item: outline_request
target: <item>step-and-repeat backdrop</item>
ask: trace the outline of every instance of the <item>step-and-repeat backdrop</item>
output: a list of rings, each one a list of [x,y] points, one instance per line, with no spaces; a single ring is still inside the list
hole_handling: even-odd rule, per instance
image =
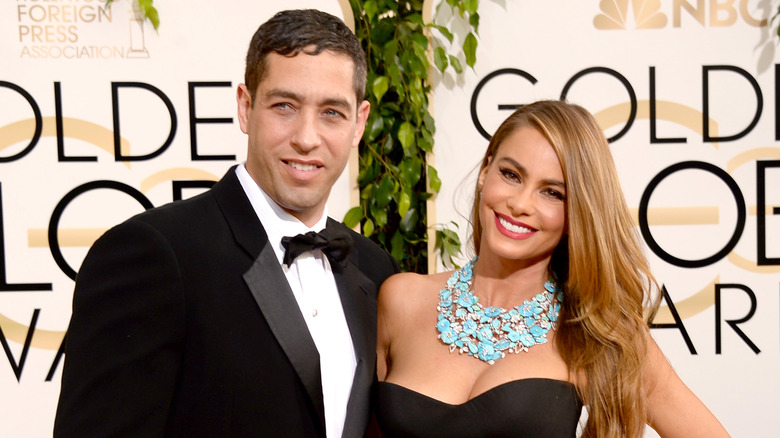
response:
[[[776,436],[773,422],[780,397],[780,171],[777,40],[767,22],[777,6],[760,0],[620,0],[588,1],[482,0],[477,67],[458,77],[435,73],[433,110],[437,123],[435,164],[444,183],[436,204],[437,223],[458,222],[462,241],[468,241],[467,219],[477,164],[492,132],[514,106],[538,99],[564,97],[591,110],[610,138],[628,203],[633,210],[655,273],[667,293],[652,333],[684,380],[711,408],[734,436]],[[74,277],[90,244],[107,228],[144,209],[197,194],[245,157],[246,141],[235,119],[235,87],[243,80],[244,52],[256,27],[280,8],[317,7],[352,21],[341,1],[297,0],[283,4],[242,0],[220,4],[205,1],[155,2],[163,22],[158,32],[137,17],[128,0],[118,0],[106,11],[103,0],[11,0],[0,6],[0,259],[0,437],[39,437],[50,436],[62,367],[61,343],[69,319]],[[354,202],[354,161],[331,195],[330,216],[341,217]]]
[[[519,105],[541,99],[567,98],[593,112],[610,140],[625,195],[643,237],[654,272],[667,294],[651,332],[682,378],[715,413],[734,437],[776,437],[780,390],[780,146],[778,38],[766,20],[776,12],[777,2],[750,0],[702,0],[496,1],[480,1],[480,35],[476,69],[460,78],[442,77],[435,90],[436,164],[443,182],[437,205],[438,223],[458,222],[461,238],[466,237],[477,165],[495,128]]]

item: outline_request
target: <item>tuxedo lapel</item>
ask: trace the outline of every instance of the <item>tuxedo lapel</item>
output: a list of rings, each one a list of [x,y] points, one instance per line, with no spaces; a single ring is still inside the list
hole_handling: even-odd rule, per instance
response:
[[[370,405],[369,390],[374,378],[375,370],[376,336],[376,285],[359,270],[355,262],[359,255],[353,251],[344,266],[331,260],[331,265],[343,308],[354,346],[357,362],[352,388],[348,405],[343,437],[362,437],[365,430]],[[345,226],[330,219],[328,226]]]
[[[350,263],[343,267],[331,263],[344,312],[351,335],[356,354],[358,360],[364,359],[369,355],[375,354],[376,312],[376,302],[369,297],[369,291],[376,288],[374,284],[358,270],[354,264]]]
[[[249,270],[244,275],[245,280],[274,335],[299,376],[319,416],[323,430],[325,420],[319,354],[285,276],[270,245],[266,245]]]
[[[267,235],[243,190],[233,168],[213,187],[212,192],[230,227],[237,243],[255,262],[243,276],[246,283],[271,330],[299,377],[319,417],[319,422],[324,432],[325,422],[319,354],[277,258],[268,241]]]
[[[359,256],[354,249],[347,259],[346,263],[342,264],[331,260],[331,266],[340,297],[343,309],[351,335],[358,361],[367,358],[374,358],[376,347],[376,285],[358,269],[356,262]],[[327,227],[343,227],[347,231],[346,226],[329,218]]]

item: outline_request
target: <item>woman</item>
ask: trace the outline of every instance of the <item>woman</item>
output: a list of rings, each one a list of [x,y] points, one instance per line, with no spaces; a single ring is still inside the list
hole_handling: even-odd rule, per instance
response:
[[[641,437],[648,423],[663,437],[729,436],[717,420],[681,381],[650,336],[642,315],[647,291],[656,290],[621,191],[607,141],[592,116],[581,107],[556,101],[542,101],[519,109],[500,126],[490,142],[480,168],[472,213],[473,243],[477,256],[459,271],[431,275],[399,274],[385,282],[379,295],[378,360],[378,421],[385,436],[459,436],[574,437],[583,403],[589,414],[582,430],[584,437]]]

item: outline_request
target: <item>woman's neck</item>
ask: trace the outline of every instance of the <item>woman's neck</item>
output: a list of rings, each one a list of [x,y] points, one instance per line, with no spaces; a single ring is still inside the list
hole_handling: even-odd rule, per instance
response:
[[[475,296],[479,298],[480,302],[483,306],[494,306],[506,309],[522,304],[526,300],[531,299],[544,289],[544,284],[548,279],[549,258],[529,263],[525,261],[511,260],[481,253],[474,269],[474,276],[472,280],[472,289]]]

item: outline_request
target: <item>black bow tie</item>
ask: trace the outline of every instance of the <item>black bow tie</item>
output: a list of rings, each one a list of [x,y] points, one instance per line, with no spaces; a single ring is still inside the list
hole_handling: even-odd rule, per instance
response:
[[[351,237],[346,233],[333,229],[333,227],[329,227],[319,232],[309,232],[291,237],[287,236],[282,238],[281,242],[286,251],[283,259],[283,263],[289,266],[299,255],[305,252],[320,249],[328,256],[343,264],[349,253],[353,243]]]

